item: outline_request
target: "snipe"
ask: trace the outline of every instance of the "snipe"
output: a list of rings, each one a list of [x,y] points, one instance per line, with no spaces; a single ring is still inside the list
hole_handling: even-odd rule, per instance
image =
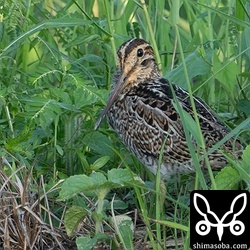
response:
[[[173,94],[171,90],[169,82],[161,76],[156,63],[153,50],[149,43],[141,39],[131,39],[120,46],[117,53],[119,65],[114,80],[114,86],[109,98],[106,106],[103,110],[95,126],[95,130],[106,115],[110,125],[117,133],[124,144],[150,171],[156,174],[158,166],[161,149],[165,141],[160,172],[162,179],[168,179],[171,174],[178,172],[191,172],[195,170],[193,165],[184,131],[180,117],[174,106]],[[198,98],[194,97],[195,104],[199,119],[201,130],[208,150],[229,133],[229,129],[218,120],[205,103]],[[209,155],[209,160],[212,168],[220,168],[228,162],[223,155],[222,151],[237,155],[241,148],[240,142],[231,138],[221,146],[220,150],[216,150]],[[173,85],[174,92],[181,107],[194,118],[193,112],[190,101],[189,93],[177,86]],[[189,136],[197,151],[200,151],[192,135]]]

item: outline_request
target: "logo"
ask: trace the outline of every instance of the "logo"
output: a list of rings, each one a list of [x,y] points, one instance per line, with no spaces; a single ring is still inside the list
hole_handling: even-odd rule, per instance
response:
[[[210,249],[226,247],[233,249],[237,244],[237,249],[247,249],[250,245],[249,234],[250,236],[250,219],[249,221],[250,203],[249,192],[245,191],[227,190],[205,190],[203,191],[194,191],[191,193],[190,216],[190,247],[194,249]]]
[[[236,220],[236,217],[242,213],[246,207],[247,199],[246,193],[240,194],[234,198],[230,207],[230,210],[224,214],[222,218],[220,220],[218,217],[214,212],[210,210],[210,206],[207,200],[203,195],[196,193],[195,192],[193,200],[194,206],[196,210],[199,214],[203,216],[204,220],[201,220],[197,223],[195,228],[197,233],[200,235],[206,235],[210,232],[211,228],[211,226],[217,228],[217,234],[220,242],[224,231],[224,227],[230,227],[230,230],[233,235],[240,235],[244,232],[245,228],[245,226],[242,221],[240,221]],[[235,209],[234,211],[235,203],[241,198],[243,198],[243,204],[239,211],[234,213]],[[197,199],[201,199],[204,201],[205,205],[205,213],[201,211],[198,205]],[[229,223],[224,223],[224,221],[232,214],[233,214],[232,219]],[[216,223],[210,222],[207,215],[211,215],[216,221]]]

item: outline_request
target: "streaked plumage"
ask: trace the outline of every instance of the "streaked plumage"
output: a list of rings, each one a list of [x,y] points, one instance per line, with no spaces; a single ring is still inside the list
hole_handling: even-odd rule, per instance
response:
[[[131,39],[120,46],[117,53],[119,63],[114,82],[114,86],[109,98],[108,102],[95,126],[97,128],[106,114],[110,126],[117,132],[121,140],[127,147],[149,170],[155,174],[157,170],[161,148],[166,138],[166,142],[164,148],[161,169],[161,175],[162,179],[168,179],[171,174],[178,172],[193,172],[194,168],[187,144],[180,117],[173,104],[173,95],[168,81],[161,76],[154,58],[154,53],[152,48],[149,43],[141,39]],[[229,133],[229,129],[218,120],[203,101],[194,97],[195,104],[198,115],[201,128],[205,141],[207,149],[211,148],[215,144],[222,139]],[[180,106],[194,118],[189,96],[188,92],[173,84],[174,91]],[[218,150],[209,155],[209,160],[213,168],[218,168],[228,163],[220,150]],[[241,148],[240,142],[231,139],[222,145],[221,150],[231,154],[237,155]],[[192,135],[190,135],[195,148],[200,151]]]

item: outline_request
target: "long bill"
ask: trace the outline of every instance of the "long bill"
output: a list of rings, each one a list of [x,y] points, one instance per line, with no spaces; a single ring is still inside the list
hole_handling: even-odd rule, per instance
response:
[[[102,121],[106,115],[109,110],[116,100],[122,89],[122,88],[124,85],[125,80],[122,73],[118,81],[118,82],[115,87],[111,93],[107,102],[107,104],[102,111],[96,123],[95,122],[94,130],[96,130],[100,125]]]

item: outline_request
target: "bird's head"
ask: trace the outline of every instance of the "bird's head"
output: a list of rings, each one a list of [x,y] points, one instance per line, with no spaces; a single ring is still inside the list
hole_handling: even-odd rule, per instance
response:
[[[142,39],[134,38],[122,44],[119,48],[117,52],[118,66],[113,89],[110,95],[106,106],[103,110],[95,126],[96,129],[111,107],[117,99],[120,94],[129,91],[129,89],[140,84],[141,82],[145,81],[150,78],[155,77],[160,77],[160,73],[157,66],[154,56],[154,52],[152,48],[149,43]]]

